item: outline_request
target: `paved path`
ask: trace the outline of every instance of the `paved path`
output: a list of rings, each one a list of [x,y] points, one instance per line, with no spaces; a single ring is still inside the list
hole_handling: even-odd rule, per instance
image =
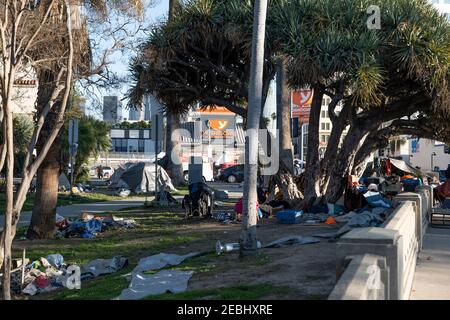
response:
[[[424,237],[423,249],[419,256],[411,296],[411,300],[446,300],[450,299],[450,229],[436,228],[429,227]]]
[[[107,201],[95,203],[77,204],[65,206],[61,206],[57,208],[57,213],[65,217],[76,217],[80,216],[83,212],[92,213],[100,213],[110,211],[115,211],[127,208],[138,207],[143,205],[145,198],[138,197],[140,198],[125,199],[123,200]],[[29,225],[31,218],[31,212],[22,212],[20,220],[19,225]],[[4,222],[4,215],[0,215],[0,230],[4,229],[3,228]],[[154,197],[148,197],[148,200],[151,201]]]

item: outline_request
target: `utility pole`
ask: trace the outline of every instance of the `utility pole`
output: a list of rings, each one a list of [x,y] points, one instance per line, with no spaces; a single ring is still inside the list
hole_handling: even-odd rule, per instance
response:
[[[69,150],[71,175],[70,180],[70,193],[71,197],[73,195],[73,191],[72,191],[74,183],[74,158],[76,157],[78,146],[78,121],[77,119],[73,119],[69,121]]]

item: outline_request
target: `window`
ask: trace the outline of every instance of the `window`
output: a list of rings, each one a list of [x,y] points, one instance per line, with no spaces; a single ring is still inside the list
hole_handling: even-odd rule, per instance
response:
[[[327,131],[330,131],[330,123],[326,123],[326,127],[325,125]]]
[[[143,153],[145,152],[144,141],[145,140],[140,139],[138,142],[138,152]]]
[[[329,135],[321,135],[321,137],[320,142],[324,144],[328,143],[329,139]]]
[[[321,130],[324,131],[325,129],[325,123],[321,123]]]
[[[326,111],[324,110],[322,110],[321,115],[322,118],[326,118]]]

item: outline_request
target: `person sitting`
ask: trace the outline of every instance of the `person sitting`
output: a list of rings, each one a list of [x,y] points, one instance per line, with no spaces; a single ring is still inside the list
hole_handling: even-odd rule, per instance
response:
[[[445,175],[446,181],[441,185],[435,188],[436,194],[437,197],[442,204],[442,207],[446,209],[450,209],[450,164],[447,170],[446,169]]]

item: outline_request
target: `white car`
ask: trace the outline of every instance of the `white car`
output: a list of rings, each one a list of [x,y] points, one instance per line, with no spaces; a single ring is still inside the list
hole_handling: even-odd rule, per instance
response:
[[[204,158],[203,161],[202,167],[203,181],[205,182],[210,181],[214,181],[214,176],[211,162],[209,162],[208,158]],[[187,183],[189,180],[189,164],[187,163],[183,163],[183,169],[184,179]]]
[[[109,179],[114,173],[114,169],[112,167],[108,166],[101,166],[103,173],[103,178]],[[97,169],[100,166],[92,166],[90,170],[90,176],[96,177],[98,176]]]

